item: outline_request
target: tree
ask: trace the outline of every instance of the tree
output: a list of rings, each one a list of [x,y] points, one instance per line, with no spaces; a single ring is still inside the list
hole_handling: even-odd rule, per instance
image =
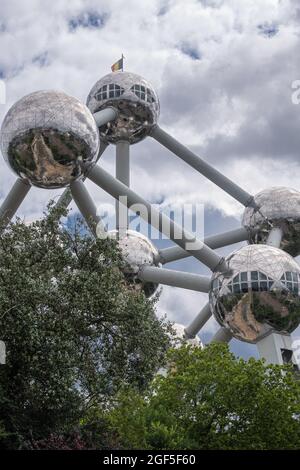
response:
[[[169,353],[170,369],[166,377],[158,375],[145,394],[127,390],[120,393],[117,406],[109,414],[111,426],[119,436],[120,448],[166,449],[300,449],[300,385],[290,369],[280,366],[266,366],[263,361],[252,359],[247,361],[234,357],[229,351],[227,345],[211,344],[203,350],[198,348],[182,347]]]
[[[2,447],[27,448],[37,441],[47,440],[51,436],[70,432],[93,406],[105,407],[122,384],[141,390],[147,385],[162,362],[169,343],[168,333],[169,325],[155,316],[155,301],[147,300],[143,294],[129,288],[121,271],[123,263],[115,242],[111,240],[95,240],[76,222],[70,232],[59,222],[62,211],[52,207],[44,219],[27,226],[20,219],[1,232],[0,241],[0,334],[7,347],[7,364],[0,367],[0,421],[8,437],[2,439]]]

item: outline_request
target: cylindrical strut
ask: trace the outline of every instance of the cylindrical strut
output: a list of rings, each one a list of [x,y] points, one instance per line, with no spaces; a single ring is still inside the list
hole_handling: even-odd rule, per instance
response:
[[[106,124],[111,121],[115,120],[117,118],[118,114],[118,110],[112,107],[108,107],[104,109],[97,112],[93,114],[95,120],[98,127],[100,127]]]
[[[29,191],[31,187],[29,183],[19,178],[15,182],[9,193],[0,208],[0,219],[2,228],[9,223],[9,222],[13,217],[19,207],[23,201]]]
[[[277,248],[280,248],[282,238],[283,234],[282,229],[279,227],[276,227],[272,228],[268,236],[268,238],[266,242],[267,245]]]
[[[151,204],[138,195],[122,183],[117,180],[102,168],[96,166],[88,172],[87,177],[115,198],[125,197],[124,204],[138,214],[155,228],[171,238],[175,243],[183,248],[193,256],[214,271],[215,270],[226,271],[228,267],[225,260],[199,240],[192,234],[186,231],[165,215],[152,207]]]
[[[188,338],[194,338],[196,335],[210,318],[212,315],[209,302],[202,309],[192,322],[185,329],[185,333]]]
[[[97,232],[99,232],[99,228],[103,233],[104,229],[102,225],[100,216],[97,215],[97,209],[89,193],[85,187],[83,182],[79,180],[70,183],[70,188],[72,196],[77,206],[94,235],[97,235]]]
[[[204,243],[212,249],[216,249],[248,239],[249,235],[248,231],[243,227],[212,236],[204,237]],[[178,246],[174,246],[160,250],[158,255],[160,256],[159,261],[164,264],[191,256],[185,251]]]
[[[233,337],[232,333],[226,328],[225,327],[221,327],[216,333],[212,339],[211,342],[228,343],[230,342]]]
[[[116,145],[116,178],[124,184],[129,187],[130,185],[130,145],[128,141],[119,141]],[[128,226],[128,209],[124,205],[120,204],[119,200],[116,200],[115,206],[116,208],[116,230],[127,230]]]
[[[215,169],[167,133],[158,126],[156,126],[151,134],[152,137],[176,155],[226,192],[246,207],[251,206],[256,207],[253,196],[241,188],[235,183]]]
[[[155,267],[147,265],[143,265],[138,272],[138,276],[140,280],[151,282],[197,291],[207,293],[210,288],[211,278],[208,276],[203,276],[196,274],[183,272]]]

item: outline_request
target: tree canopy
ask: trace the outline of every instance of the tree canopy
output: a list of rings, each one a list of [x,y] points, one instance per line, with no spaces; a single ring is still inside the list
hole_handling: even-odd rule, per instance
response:
[[[110,412],[109,417],[112,427],[118,434],[120,447],[142,449],[293,449],[300,449],[300,383],[296,380],[292,370],[279,366],[267,366],[260,360],[251,359],[247,361],[234,357],[226,344],[211,344],[202,350],[198,348],[186,347],[170,351],[168,359],[171,365],[167,376],[157,376],[145,394],[133,390],[120,393],[117,406]]]
[[[76,222],[71,231],[59,222],[62,212],[51,207],[46,217],[27,226],[20,219],[2,231],[0,238],[0,339],[5,341],[7,350],[7,364],[0,366],[0,437],[3,447],[25,448],[52,435],[66,432],[81,421],[91,407],[97,406],[104,407],[124,383],[140,391],[147,385],[162,362],[169,343],[168,335],[169,325],[155,316],[155,300],[149,302],[142,293],[129,288],[121,271],[123,262],[114,240],[95,240]]]

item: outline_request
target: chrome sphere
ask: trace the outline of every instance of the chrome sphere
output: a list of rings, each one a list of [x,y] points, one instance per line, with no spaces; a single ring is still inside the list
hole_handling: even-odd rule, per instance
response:
[[[22,98],[11,107],[4,119],[1,130],[0,144],[3,156],[9,165],[18,176],[28,181],[33,185],[44,188],[60,188],[69,185],[72,181],[81,177],[86,169],[96,161],[99,148],[99,133],[93,117],[88,108],[77,99],[57,91],[38,91]]]
[[[175,323],[171,326],[175,333],[175,336],[172,336],[172,342],[174,343],[174,347],[177,348],[185,344],[190,345],[194,347],[198,347],[203,348],[203,344],[198,336],[196,336],[193,338],[187,338],[185,335],[185,329],[184,325],[177,323]]]
[[[213,313],[220,325],[229,329],[235,338],[250,343],[255,343],[272,332],[283,334],[291,333],[300,323],[300,299],[299,295],[300,279],[300,267],[290,255],[277,248],[259,244],[246,246],[228,256],[227,260],[230,270],[227,274],[216,272],[212,278],[212,287],[210,293],[210,305]]]
[[[277,227],[281,228],[283,235],[280,248],[292,255],[296,256],[300,254],[300,192],[286,187],[273,187],[260,192],[253,198],[260,209],[258,211],[251,207],[247,207],[244,212],[242,223],[245,228],[252,230],[254,229],[253,233],[250,237],[249,243],[265,243],[272,227]]]
[[[143,290],[146,296],[149,297],[155,293],[158,287],[158,284],[150,282],[145,282],[139,279],[138,274],[140,267],[144,265],[159,266],[158,259],[158,251],[149,239],[140,233],[132,230],[127,230],[125,234],[119,237],[119,231],[114,230],[109,232],[109,236],[117,240],[121,253],[126,264],[123,272],[128,282],[138,290]]]
[[[115,107],[119,113],[117,119],[99,128],[100,136],[102,140],[108,143],[115,143],[121,140],[125,140],[132,144],[139,142],[148,135],[157,122],[160,108],[157,95],[151,84],[138,75],[132,73],[119,71],[110,73],[99,80],[94,86],[88,96],[87,101],[87,105],[93,114],[94,113],[110,106]]]

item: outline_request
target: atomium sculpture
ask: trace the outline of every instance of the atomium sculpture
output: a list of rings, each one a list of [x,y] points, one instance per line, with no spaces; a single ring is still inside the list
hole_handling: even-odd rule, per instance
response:
[[[87,178],[116,199],[116,230],[109,235],[117,238],[124,260],[124,276],[130,288],[142,289],[147,296],[154,295],[160,283],[209,294],[209,301],[189,325],[174,325],[177,338],[184,338],[189,344],[202,346],[197,334],[213,314],[222,327],[211,340],[227,342],[234,337],[240,340],[257,344],[260,354],[266,361],[281,364],[288,361],[295,363],[291,343],[291,334],[300,322],[299,294],[300,268],[292,256],[300,254],[300,192],[287,188],[271,188],[253,196],[226,177],[159,127],[158,120],[160,107],[157,95],[151,84],[138,75],[126,72],[112,72],[95,83],[87,98],[87,107],[76,99],[55,91],[42,91],[31,94],[17,102],[8,112],[2,125],[0,140],[2,154],[18,178],[0,209],[1,227],[13,217],[32,185],[44,188],[57,188],[66,187],[57,204],[67,207],[73,198],[91,230],[96,236],[105,231],[93,201],[83,182]],[[130,189],[130,146],[147,137],[151,137],[242,204],[245,209],[241,228],[200,240],[153,207],[150,203]],[[158,251],[147,238],[129,229],[128,216],[129,208],[174,242],[174,246]],[[164,268],[165,264],[191,255],[212,271],[212,276],[203,276]],[[116,178],[107,172],[97,162],[109,144],[116,145]],[[213,250],[247,240],[247,245],[224,259]]]

